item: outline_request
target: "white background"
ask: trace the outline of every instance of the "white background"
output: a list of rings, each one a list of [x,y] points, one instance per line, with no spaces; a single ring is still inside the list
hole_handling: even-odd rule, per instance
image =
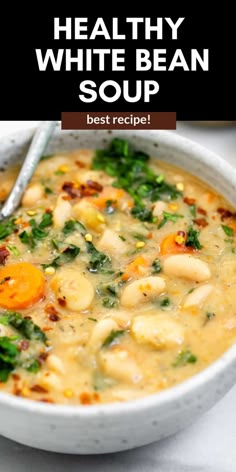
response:
[[[73,472],[77,471],[84,472],[179,472],[236,472],[236,386],[214,408],[202,417],[193,425],[184,431],[163,441],[131,451],[101,456],[69,456],[39,451],[22,446],[0,437],[0,472]],[[212,128],[195,126],[188,124],[178,123],[178,133],[197,141],[220,154],[236,166],[236,127],[221,128],[217,127]],[[0,121],[0,136],[29,127],[35,126],[38,122],[6,122]]]

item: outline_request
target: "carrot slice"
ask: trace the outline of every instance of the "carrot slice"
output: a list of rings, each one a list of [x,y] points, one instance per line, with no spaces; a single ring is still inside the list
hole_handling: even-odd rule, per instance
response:
[[[160,245],[160,254],[163,255],[171,254],[184,253],[189,253],[193,252],[193,248],[185,246],[185,244],[178,244],[175,240],[177,234],[171,234],[169,235],[163,239]]]
[[[26,262],[23,262],[9,265],[0,268],[0,306],[9,309],[23,309],[28,307],[39,301],[43,297],[45,289],[45,280],[42,272],[31,264]]]
[[[123,273],[122,278],[125,282],[126,281],[131,277],[136,277],[143,274],[143,269],[147,267],[148,267],[149,263],[143,256],[139,255],[139,256],[129,263],[126,267],[124,274]]]

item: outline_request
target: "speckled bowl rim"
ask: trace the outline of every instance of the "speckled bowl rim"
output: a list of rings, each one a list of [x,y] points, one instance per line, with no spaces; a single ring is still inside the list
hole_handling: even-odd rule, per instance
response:
[[[171,404],[180,402],[183,398],[198,390],[212,381],[216,377],[223,379],[224,370],[233,369],[236,381],[236,342],[221,356],[206,368],[192,377],[175,386],[159,392],[136,399],[123,402],[117,402],[84,406],[78,405],[68,405],[52,404],[34,401],[29,399],[20,398],[4,392],[0,392],[0,403],[14,409],[49,417],[74,418],[95,418],[111,416],[122,416],[138,411],[147,409],[167,407]],[[236,186],[236,170],[218,155],[199,144],[191,140],[178,135],[165,131],[137,131],[126,132],[128,131],[115,131],[116,135],[125,136],[138,134],[141,138],[154,138],[163,145],[172,148],[178,148],[178,150],[191,156],[203,164],[207,162],[212,168],[217,167],[222,173],[222,178],[232,185]],[[34,129],[29,129],[2,138],[0,143],[7,143],[25,134],[28,138],[29,133],[33,133]],[[89,133],[89,130],[82,133]]]

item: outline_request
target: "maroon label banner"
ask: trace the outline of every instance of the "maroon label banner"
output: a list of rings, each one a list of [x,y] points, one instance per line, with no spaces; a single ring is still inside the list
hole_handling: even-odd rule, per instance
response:
[[[161,130],[172,130],[176,129],[176,112],[98,112],[62,112],[61,114],[62,130],[72,130],[117,129],[125,130],[138,129]]]

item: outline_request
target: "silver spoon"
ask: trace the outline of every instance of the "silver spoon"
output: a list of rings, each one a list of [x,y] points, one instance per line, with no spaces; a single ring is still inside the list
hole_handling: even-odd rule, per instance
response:
[[[12,189],[6,201],[2,207],[0,211],[0,221],[11,216],[18,206],[20,202],[26,187],[31,179],[39,160],[43,153],[56,125],[56,121],[43,121],[38,128],[33,138],[29,149],[20,171],[18,176]]]

